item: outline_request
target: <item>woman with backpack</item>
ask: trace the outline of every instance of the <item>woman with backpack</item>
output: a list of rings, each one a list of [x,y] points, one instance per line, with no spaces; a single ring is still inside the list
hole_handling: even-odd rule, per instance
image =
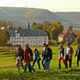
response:
[[[37,61],[39,69],[40,69],[40,60],[41,60],[40,56],[40,52],[36,49],[34,49],[34,54],[33,65],[34,68],[34,65]]]

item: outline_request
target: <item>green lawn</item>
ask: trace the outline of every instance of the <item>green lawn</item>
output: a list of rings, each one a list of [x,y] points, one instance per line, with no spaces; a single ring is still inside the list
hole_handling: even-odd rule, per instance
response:
[[[41,70],[39,70],[37,65],[35,65],[35,67],[36,71],[32,73],[31,73],[28,71],[25,73],[24,74],[22,68],[20,72],[19,73],[16,69],[15,64],[15,60],[14,55],[16,54],[14,54],[16,50],[15,48],[0,48],[0,80],[80,80],[80,67],[76,67],[76,58],[74,58],[75,52],[77,46],[73,46],[74,50],[74,52],[72,64],[72,68],[70,69],[65,69],[64,65],[63,64],[62,62],[62,68],[60,71],[58,68],[58,54],[59,56],[58,51],[58,47],[56,46],[53,47],[52,45],[51,47],[53,51],[53,58],[51,62],[50,69],[50,70],[51,71],[47,72],[44,70],[43,69],[41,64]],[[40,51],[41,53],[42,48],[43,47],[37,47]]]

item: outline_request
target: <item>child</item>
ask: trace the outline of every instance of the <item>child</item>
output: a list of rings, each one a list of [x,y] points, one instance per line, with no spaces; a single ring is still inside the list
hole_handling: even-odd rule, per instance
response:
[[[33,68],[36,61],[37,61],[39,69],[40,69],[40,60],[41,60],[39,51],[36,49],[34,49],[34,55],[33,66]]]
[[[75,58],[77,55],[77,66],[79,66],[80,56],[80,44],[79,44],[76,51]]]

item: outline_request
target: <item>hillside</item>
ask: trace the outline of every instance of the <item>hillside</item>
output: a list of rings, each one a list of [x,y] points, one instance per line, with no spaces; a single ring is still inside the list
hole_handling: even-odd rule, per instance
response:
[[[61,17],[59,18],[63,18],[65,20],[70,21],[68,22],[73,23],[80,24],[80,12],[56,12],[55,14],[59,16]]]
[[[49,21],[53,22],[53,21],[57,20],[63,23],[65,24],[63,25],[71,23],[74,24],[72,23],[76,24],[80,24],[80,12],[51,12],[47,10],[43,9],[28,8],[24,8],[12,7],[0,7],[0,19],[2,19],[10,21],[16,24],[20,24],[21,25],[26,26],[28,21],[32,24],[34,22],[40,23],[46,20]]]
[[[40,21],[40,23],[46,20],[52,21],[56,20],[60,19],[59,18],[56,14],[51,12],[47,10],[40,9],[28,8],[14,8],[4,7],[0,7],[0,19],[4,19],[9,21],[13,21],[11,22],[24,25],[26,25],[26,24],[28,21],[29,19],[30,23],[37,22],[39,23]]]

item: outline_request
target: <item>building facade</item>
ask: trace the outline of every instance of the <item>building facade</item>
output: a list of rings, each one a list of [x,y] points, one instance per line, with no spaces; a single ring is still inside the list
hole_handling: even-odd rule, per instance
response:
[[[75,41],[75,37],[76,37],[75,33],[74,33],[68,29],[64,29],[66,30],[62,30],[64,31],[62,32],[58,35],[58,42],[66,42],[69,43],[67,42],[71,43]]]
[[[8,39],[8,44],[12,44],[14,46],[20,44],[23,46],[26,46],[24,45],[29,44],[31,46],[41,46],[45,43],[49,44],[48,43],[48,36],[46,32],[42,30],[34,29],[15,29],[17,30],[13,29],[10,29],[8,30],[10,37],[9,41]]]

